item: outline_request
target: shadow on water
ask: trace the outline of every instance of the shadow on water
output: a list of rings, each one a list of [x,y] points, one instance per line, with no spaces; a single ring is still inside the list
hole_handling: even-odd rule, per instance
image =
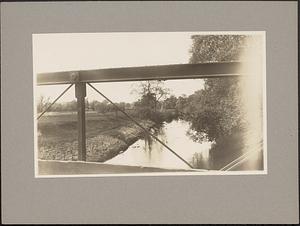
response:
[[[203,168],[207,169],[218,170],[230,164],[226,169],[235,170],[263,170],[263,144],[262,139],[253,143],[249,144],[247,142],[248,138],[245,136],[245,132],[241,131],[235,131],[230,135],[219,138],[216,142],[213,143],[209,151],[209,156],[208,161],[203,157],[203,153],[195,154],[193,158],[193,165],[197,168]]]
[[[196,142],[187,133],[191,125],[188,122],[181,120],[174,120],[169,123],[164,123],[157,127],[151,129],[151,133],[158,137],[163,142],[171,148],[179,155],[187,161],[192,164],[194,168],[203,169],[210,169],[217,170],[223,167],[245,153],[245,150],[262,148],[262,145],[256,144],[248,144],[252,147],[245,148],[245,141],[243,138],[243,133],[240,131],[236,131],[232,135],[220,138],[217,142],[211,142],[207,141],[202,143]],[[144,137],[139,140],[132,145],[125,151],[107,162],[108,163],[126,165],[135,165],[147,167],[152,167],[173,168],[184,169],[189,168],[186,164],[154,139],[147,134],[144,134]],[[263,165],[262,152],[258,152],[251,158],[241,165],[238,166],[231,170],[259,170],[263,169]]]
[[[119,155],[108,161],[108,163],[117,164],[134,165],[169,168],[173,168],[184,169],[189,168],[185,163],[166,148],[157,141],[145,134],[145,136],[129,147],[126,151]],[[186,134],[187,129],[189,128],[189,124],[187,122],[180,120],[174,120],[169,123],[164,123],[159,126],[155,128],[152,128],[151,132],[159,139],[167,145],[174,151],[183,158],[187,161],[190,161],[194,153],[204,151],[209,149],[210,145],[208,144],[201,144],[193,142]]]
[[[147,133],[144,133],[144,137],[140,139],[144,141],[144,151],[145,153],[148,157],[149,163],[152,161],[157,161],[161,152],[164,150],[163,146],[159,143]],[[168,142],[166,134],[164,130],[164,123],[159,123],[161,124],[158,124],[154,127],[150,129],[150,133],[151,133],[160,139],[163,143],[167,144]]]

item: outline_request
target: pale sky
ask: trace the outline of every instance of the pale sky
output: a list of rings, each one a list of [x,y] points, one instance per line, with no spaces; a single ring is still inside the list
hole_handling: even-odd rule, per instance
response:
[[[68,71],[121,67],[142,66],[168,64],[177,64],[188,63],[190,55],[189,50],[192,44],[191,35],[198,34],[202,32],[136,32],[127,33],[123,32],[121,33],[79,33],[57,34],[33,34],[33,68],[34,74],[44,72]],[[137,95],[130,94],[132,87],[138,82],[116,82],[112,83],[95,83],[94,86],[102,91],[107,96],[116,102],[132,102],[137,100]],[[189,95],[202,88],[203,88],[203,80],[199,79],[189,79],[187,80],[171,80],[165,81],[165,86],[171,90],[171,93],[177,96],[184,94]],[[35,90],[36,99],[41,95],[48,96],[53,100],[69,85],[50,85],[48,86],[37,86]],[[70,101],[75,99],[74,88],[73,86],[58,102]],[[90,101],[95,100],[104,100],[96,92],[87,87],[87,97]]]

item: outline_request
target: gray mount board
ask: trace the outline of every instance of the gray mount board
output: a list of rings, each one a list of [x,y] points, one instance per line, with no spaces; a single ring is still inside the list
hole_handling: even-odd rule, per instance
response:
[[[3,223],[188,223],[298,223],[298,178],[297,59],[297,2],[280,1],[274,2],[207,2],[137,2],[23,2],[1,3],[1,129],[2,217]],[[119,32],[204,31],[266,31],[267,59],[267,123],[268,175],[194,176],[130,177],[68,178],[34,178],[33,104],[32,33]]]

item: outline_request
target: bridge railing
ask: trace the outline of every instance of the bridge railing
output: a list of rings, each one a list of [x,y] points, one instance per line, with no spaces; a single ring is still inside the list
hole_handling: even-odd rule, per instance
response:
[[[78,139],[78,161],[86,161],[86,130],[85,109],[86,83],[103,97],[116,107],[120,111],[128,117],[151,136],[159,142],[191,168],[193,167],[174,151],[155,136],[144,128],[130,116],[116,105],[107,97],[94,87],[91,83],[111,82],[130,81],[161,80],[188,79],[205,78],[234,77],[246,74],[242,70],[242,62],[211,62],[213,63],[190,64],[159,65],[153,66],[135,67],[113,68],[92,70],[70,71],[43,73],[38,73],[36,83],[38,86],[47,85],[70,84],[69,85],[37,118],[37,120],[47,111],[51,108],[51,106],[71,88],[71,86],[75,85],[75,96],[77,100]]]

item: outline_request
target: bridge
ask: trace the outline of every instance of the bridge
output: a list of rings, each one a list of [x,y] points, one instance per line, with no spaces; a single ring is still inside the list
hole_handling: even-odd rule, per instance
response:
[[[68,88],[62,92],[62,94],[57,97],[48,108],[43,111],[37,118],[38,119],[66,92],[70,89],[71,86],[75,85],[75,95],[77,102],[78,138],[78,161],[86,161],[86,131],[85,108],[86,86],[88,85],[117,108],[119,108],[112,101],[93,86],[92,83],[110,82],[131,81],[160,80],[188,79],[207,78],[234,77],[244,75],[242,62],[213,62],[211,63],[189,64],[157,65],[153,66],[133,67],[114,68],[90,70],[69,71],[42,73],[37,74],[36,85],[39,86],[65,84],[69,84]],[[117,109],[120,111],[132,120],[132,121],[143,129],[153,138],[159,142],[191,168],[193,167],[185,160],[160,140],[144,128],[134,119],[121,109]]]

